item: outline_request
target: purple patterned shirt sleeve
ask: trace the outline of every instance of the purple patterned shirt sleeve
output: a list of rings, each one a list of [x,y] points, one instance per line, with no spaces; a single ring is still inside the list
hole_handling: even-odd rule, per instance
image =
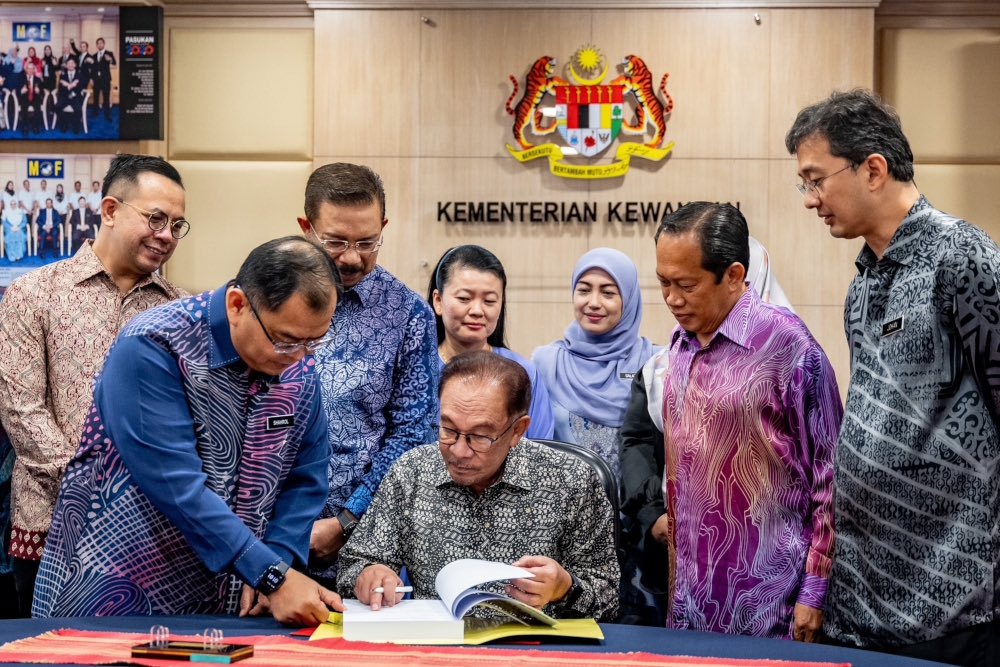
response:
[[[703,348],[694,335],[679,329],[673,334],[664,401],[665,438],[668,485],[667,510],[671,517],[676,564],[669,625],[673,627],[790,639],[795,603],[822,609],[833,550],[832,480],[834,447],[843,411],[834,373],[825,355],[802,322],[788,310],[762,302],[752,290],[746,291],[708,345]]]

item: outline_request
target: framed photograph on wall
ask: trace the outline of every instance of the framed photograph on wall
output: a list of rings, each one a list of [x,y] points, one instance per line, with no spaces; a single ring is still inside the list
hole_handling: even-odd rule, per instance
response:
[[[0,139],[79,140],[162,139],[162,117],[160,100],[162,9],[157,7],[67,6],[37,4],[32,6],[0,7]]]
[[[72,256],[87,240],[96,238],[101,223],[100,204],[103,179],[112,155],[42,155],[14,154],[0,157],[0,260],[0,295],[16,277],[43,265]]]

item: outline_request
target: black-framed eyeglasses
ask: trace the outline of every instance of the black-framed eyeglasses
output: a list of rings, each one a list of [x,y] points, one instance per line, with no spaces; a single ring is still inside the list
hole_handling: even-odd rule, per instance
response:
[[[819,187],[822,182],[852,167],[849,163],[847,166],[831,174],[815,179],[796,184],[796,187],[802,196],[813,195],[811,196],[818,197],[821,193]]]
[[[165,213],[158,211],[148,211],[123,200],[122,198],[114,197],[118,202],[131,208],[142,215],[147,216],[147,222],[150,229],[155,232],[159,232],[169,225],[171,234],[176,239],[180,239],[187,235],[190,229],[190,224],[185,218],[178,218],[171,220]]]
[[[476,434],[463,433],[445,426],[438,424],[436,426],[438,430],[439,442],[447,446],[451,446],[455,444],[460,437],[465,437],[467,446],[472,450],[479,453],[485,453],[511,429],[515,423],[525,415],[522,415],[515,418],[506,429],[496,437],[492,437]]]
[[[338,239],[321,239],[314,228],[310,228],[317,241],[324,249],[327,253],[334,256],[342,254],[352,248],[360,255],[366,255],[374,253],[381,247],[383,240],[380,233],[378,238],[374,240],[365,240],[352,243],[346,240]]]
[[[272,345],[275,352],[279,354],[293,354],[304,348],[307,353],[313,353],[318,349],[327,345],[333,342],[335,337],[335,330],[331,329],[328,333],[321,338],[307,341],[303,343],[296,343],[281,341],[276,341],[269,332],[260,317],[251,299],[247,296],[247,302],[254,316],[268,340]],[[234,285],[238,289],[243,289],[238,285]]]

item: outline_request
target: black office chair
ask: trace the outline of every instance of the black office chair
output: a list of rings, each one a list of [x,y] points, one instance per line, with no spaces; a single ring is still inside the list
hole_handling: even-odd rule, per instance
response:
[[[618,481],[608,463],[592,450],[578,444],[555,440],[532,438],[531,440],[577,457],[589,465],[595,472],[610,502],[612,509],[615,551],[621,563],[622,553],[620,546],[621,534],[620,492]]]

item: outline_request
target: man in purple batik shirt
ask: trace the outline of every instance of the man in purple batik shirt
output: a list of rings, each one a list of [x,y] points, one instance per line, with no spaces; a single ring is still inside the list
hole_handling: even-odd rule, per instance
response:
[[[744,283],[749,254],[747,222],[739,211],[728,204],[693,202],[666,216],[656,234],[657,274],[663,297],[679,325],[671,336],[663,406],[667,487],[665,515],[661,519],[673,560],[667,627],[812,641],[817,639],[833,553],[834,533],[832,506],[833,454],[843,410],[832,366],[802,321],[789,310],[764,302]]]

